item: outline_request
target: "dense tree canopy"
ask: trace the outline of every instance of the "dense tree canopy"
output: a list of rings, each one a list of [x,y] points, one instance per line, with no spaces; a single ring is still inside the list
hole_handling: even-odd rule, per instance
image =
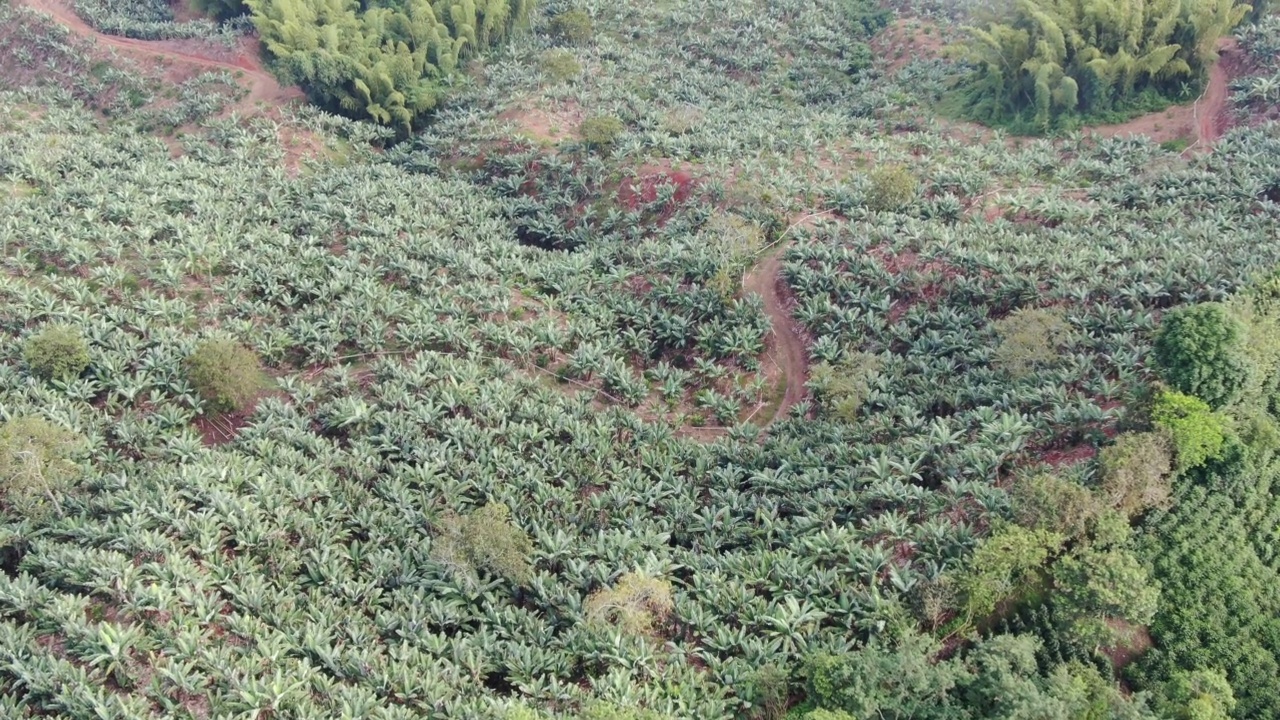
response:
[[[1201,72],[1216,59],[1216,42],[1246,15],[1250,7],[1231,0],[1154,0],[1140,4],[1123,0],[1015,0],[1002,4],[984,23],[970,29],[971,37],[960,46],[961,56],[975,67],[967,89],[969,108],[979,118],[992,120],[1031,119],[1040,128],[1071,115],[1095,115],[1133,105],[1138,94],[1177,96],[1195,84]]]
[[[505,37],[515,25],[527,18],[531,3],[525,0],[408,0],[395,6],[362,8],[358,0],[248,0],[254,22],[285,80],[301,86],[318,105],[353,117],[366,118],[408,132],[421,114],[437,106],[444,81],[468,54],[479,52]]]

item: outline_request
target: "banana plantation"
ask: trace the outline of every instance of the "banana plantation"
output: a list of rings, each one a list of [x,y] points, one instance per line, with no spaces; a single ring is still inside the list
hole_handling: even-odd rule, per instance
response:
[[[1280,137],[1267,91],[1279,25],[1269,16],[1236,31],[1249,67],[1232,77],[1236,130],[1196,151],[1089,131],[1031,139],[935,116],[938,100],[975,73],[998,90],[1055,112],[1074,67],[1128,90],[1199,83],[1215,45],[1244,15],[1230,3],[1125,5],[1127,15],[1064,2],[982,35],[1027,46],[1016,89],[982,61],[922,58],[891,67],[871,49],[886,26],[970,10],[836,0],[369,4],[248,2],[275,72],[323,107],[250,105],[234,71],[170,87],[29,9],[0,8],[0,64],[0,377],[0,716],[83,718],[861,719],[1277,718],[1277,466],[1280,365]],[[182,32],[116,30],[97,15],[173,25],[173,8],[86,2],[76,12],[98,31],[176,42]]]

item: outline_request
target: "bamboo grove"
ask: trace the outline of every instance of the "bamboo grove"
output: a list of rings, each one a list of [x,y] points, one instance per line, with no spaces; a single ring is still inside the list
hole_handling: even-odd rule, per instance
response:
[[[1160,0],[1153,2],[1082,2],[1078,0],[1020,0],[1003,5],[982,25],[971,28],[972,37],[960,46],[961,56],[976,69],[963,90],[970,113],[984,120],[1029,119],[1032,126],[1048,127],[1075,116],[1098,117],[1116,111],[1157,109],[1161,98],[1189,99],[1217,57],[1218,40],[1228,34],[1249,12],[1250,6],[1229,0]]]

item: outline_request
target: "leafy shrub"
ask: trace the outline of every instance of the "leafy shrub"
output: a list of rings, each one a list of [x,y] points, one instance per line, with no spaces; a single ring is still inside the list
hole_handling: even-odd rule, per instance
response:
[[[1204,303],[1175,310],[1164,318],[1154,344],[1153,355],[1162,376],[1168,383],[1181,392],[1198,397],[1215,409],[1236,400],[1249,378],[1249,368],[1245,360],[1243,346],[1244,326],[1220,303]]]
[[[34,375],[43,379],[56,379],[63,380],[77,377],[90,365],[90,358],[86,341],[77,329],[66,326],[48,326],[40,332],[28,338],[23,346],[23,358],[29,369]]]
[[[1165,508],[1169,504],[1172,490],[1168,476],[1172,468],[1172,459],[1168,439],[1159,433],[1131,433],[1118,436],[1113,445],[1103,448],[1099,457],[1101,468],[1101,490],[1109,505],[1130,518],[1150,508]]]
[[[869,175],[870,184],[866,196],[866,203],[869,208],[878,211],[898,211],[904,209],[915,200],[919,187],[919,181],[909,169],[901,165],[889,165],[876,168]]]
[[[74,433],[36,417],[19,417],[0,425],[0,489],[5,505],[21,515],[29,517],[42,515],[52,507],[58,496],[70,490],[82,473],[76,461],[84,446],[83,439]]]
[[[590,41],[593,34],[593,23],[591,17],[583,10],[570,10],[557,15],[551,20],[550,27],[551,34],[556,40],[568,44],[581,45]]]
[[[213,339],[201,343],[187,359],[185,364],[188,379],[211,410],[217,413],[230,412],[245,409],[263,388],[265,379],[257,358],[252,351],[230,339]]]
[[[567,51],[558,49],[545,52],[541,58],[541,68],[544,74],[556,82],[562,82],[580,74],[583,68],[573,54]]]
[[[1225,418],[1215,413],[1203,400],[1174,391],[1165,390],[1157,396],[1152,409],[1152,419],[1157,426],[1167,432],[1174,446],[1178,468],[1182,470],[1192,469],[1219,455],[1226,443],[1228,428]]]
[[[857,353],[834,364],[824,362],[816,365],[811,369],[809,384],[817,396],[835,417],[847,422],[855,422],[858,411],[870,391],[871,383],[880,366],[880,360],[877,356],[866,353]]]
[[[642,636],[654,634],[656,623],[664,622],[674,608],[670,583],[638,572],[624,574],[613,587],[600,590],[588,597],[584,608],[587,619],[596,624],[614,626],[628,634]]]
[[[580,124],[578,130],[581,139],[587,146],[604,150],[608,149],[614,144],[625,129],[625,125],[619,118],[612,116],[595,116],[584,119]]]
[[[1034,529],[1058,533],[1070,538],[1081,536],[1086,532],[1089,524],[1101,511],[1101,503],[1087,488],[1074,481],[1047,473],[1042,473],[1016,482],[1010,491],[1015,517],[1019,524]]]
[[[1161,707],[1164,716],[1173,720],[1229,720],[1236,705],[1232,688],[1225,675],[1219,670],[1202,669],[1190,672],[1178,672],[1162,688],[1163,697]]]
[[[672,717],[651,709],[620,705],[615,703],[598,701],[589,703],[584,707],[576,720],[672,720]]]
[[[1070,327],[1060,312],[1052,309],[1022,308],[995,322],[994,328],[999,339],[993,358],[994,363],[1016,377],[1025,376],[1037,367],[1049,364],[1059,357],[1059,351],[1068,338]]]
[[[532,543],[526,532],[512,522],[509,509],[504,503],[490,503],[469,514],[445,513],[439,522],[432,547],[432,557],[451,569],[455,575],[468,584],[474,584],[478,577],[478,571],[488,572],[518,584],[526,583],[533,575],[529,559],[533,549]]]
[[[1065,616],[1074,618],[1072,633],[1086,645],[1098,646],[1113,645],[1118,639],[1108,620],[1121,619],[1132,625],[1145,627],[1155,615],[1159,598],[1159,586],[1150,579],[1147,571],[1131,552],[1118,548],[1102,549],[1086,546],[1054,563],[1055,604],[1064,611]]]

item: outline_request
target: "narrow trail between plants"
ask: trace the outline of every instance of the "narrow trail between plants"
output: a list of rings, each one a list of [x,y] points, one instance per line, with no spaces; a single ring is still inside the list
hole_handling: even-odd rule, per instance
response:
[[[104,46],[118,49],[130,55],[182,63],[213,71],[225,70],[238,75],[237,80],[248,88],[247,95],[230,109],[242,112],[252,111],[261,103],[268,106],[280,105],[304,95],[298,88],[282,86],[264,67],[256,51],[256,41],[244,40],[235,48],[229,51],[232,55],[231,59],[223,60],[210,57],[212,50],[202,52],[189,46],[200,41],[182,40],[148,41],[105,34],[91,27],[61,0],[18,0],[23,4],[32,9],[49,15],[76,35],[92,39]]]
[[[1223,119],[1229,100],[1229,88],[1232,78],[1232,68],[1238,65],[1233,58],[1239,52],[1234,38],[1225,38],[1218,43],[1219,59],[1210,67],[1207,85],[1200,96],[1192,103],[1172,107],[1165,110],[1137,117],[1123,123],[1097,126],[1087,129],[1106,137],[1122,137],[1145,135],[1158,142],[1184,140],[1192,144],[1186,149],[1209,150],[1219,140],[1226,124]]]
[[[770,321],[771,327],[767,348],[767,356],[777,366],[779,376],[778,382],[783,383],[785,390],[780,401],[770,417],[761,418],[757,424],[764,426],[771,424],[774,419],[785,416],[792,407],[804,399],[807,379],[807,362],[805,344],[785,304],[779,285],[785,282],[781,275],[781,258],[787,248],[783,245],[762,259],[744,280],[743,290],[761,295],[764,305],[764,310]]]
[[[782,274],[782,258],[790,244],[789,236],[798,229],[811,227],[818,218],[830,215],[829,210],[798,216],[781,234],[775,244],[743,280],[743,291],[760,295],[764,304],[764,310],[771,323],[771,331],[767,341],[766,354],[777,370],[777,382],[782,383],[785,391],[770,415],[757,420],[756,424],[766,427],[778,418],[785,416],[791,408],[805,399],[808,370],[807,343],[789,309]]]
[[[1195,104],[1195,115],[1197,123],[1197,142],[1204,144],[1213,144],[1221,137],[1221,127],[1219,120],[1228,101],[1228,87],[1230,79],[1226,68],[1225,55],[1235,50],[1235,40],[1228,38],[1219,45],[1220,58],[1210,68],[1208,85],[1203,95]]]

